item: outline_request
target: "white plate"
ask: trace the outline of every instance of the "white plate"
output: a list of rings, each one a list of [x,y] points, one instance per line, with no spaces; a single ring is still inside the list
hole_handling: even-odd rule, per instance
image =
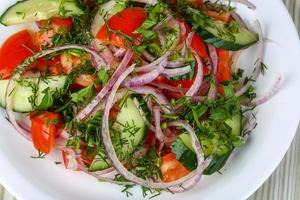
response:
[[[264,60],[269,68],[267,75],[258,81],[260,94],[268,90],[278,73],[284,77],[284,82],[280,92],[270,101],[259,108],[258,118],[258,126],[247,144],[233,156],[222,175],[218,174],[208,177],[204,177],[199,185],[193,190],[183,194],[173,195],[165,193],[155,199],[173,200],[178,199],[197,199],[214,200],[225,199],[236,200],[245,199],[253,193],[267,178],[271,174],[283,157],[293,139],[300,117],[300,96],[299,92],[300,84],[300,42],[292,21],[282,2],[278,0],[252,0],[259,8],[255,11],[248,11],[244,6],[238,6],[243,16],[251,19],[258,18],[262,24],[265,37],[274,40],[277,44],[267,43]],[[62,165],[55,165],[53,155],[50,159],[36,160],[29,157],[36,154],[31,143],[23,139],[0,115],[0,182],[14,195],[19,199],[34,200],[62,199],[66,200],[95,199],[124,199],[125,195],[120,192],[120,187],[112,184],[98,182],[93,178],[80,172],[74,172],[65,170]],[[0,26],[0,42],[21,27],[6,27]],[[15,1],[12,0],[1,0],[0,13]],[[142,199],[140,189],[134,189],[132,199]]]

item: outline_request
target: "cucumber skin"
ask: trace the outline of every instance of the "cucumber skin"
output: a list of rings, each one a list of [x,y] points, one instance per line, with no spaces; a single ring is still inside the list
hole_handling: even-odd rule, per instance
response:
[[[222,39],[215,36],[209,32],[205,30],[201,29],[203,30],[198,31],[199,35],[203,38],[205,42],[211,44],[216,47],[226,49],[232,51],[237,51],[243,49],[245,49],[249,47],[257,42],[257,40],[255,40],[252,42],[245,44],[239,44],[234,42],[228,41],[226,41]]]
[[[14,4],[8,7],[5,11],[0,17],[0,24],[5,25],[3,26],[16,25],[14,24],[8,24],[4,22],[4,20],[6,16],[10,11],[11,9],[19,4],[29,1],[31,0],[20,0],[22,1],[18,1]],[[83,15],[83,12],[79,3],[77,0],[73,0],[74,4],[78,9],[82,11],[81,15],[82,13]],[[59,14],[59,11],[56,13]],[[27,22],[22,22],[25,23],[29,23]],[[40,1],[44,1],[46,0],[42,0]],[[37,20],[39,20],[38,18]]]
[[[54,79],[58,81],[64,81],[56,85],[59,87],[53,86],[57,89],[61,89],[64,91],[67,89],[68,85],[66,76],[60,76],[62,77],[55,76],[54,77],[50,77],[49,80]],[[5,88],[1,88],[0,89],[0,107],[4,108],[5,109],[5,93],[6,89]],[[41,100],[43,96],[42,94],[42,90],[41,89],[46,89],[45,84],[46,83],[43,82],[39,83],[39,87],[40,87],[38,91],[39,91],[38,94],[36,101]],[[30,105],[30,108],[23,109],[19,107],[17,108],[12,108],[12,111],[22,113],[27,113],[33,111],[33,109]],[[2,84],[4,82],[2,81],[8,82],[8,80],[0,80],[1,84],[0,85],[1,87],[4,86],[4,87],[8,84],[6,83]],[[23,86],[17,86],[19,90],[22,89]],[[36,79],[32,79],[33,82],[37,81]],[[51,85],[55,82],[51,82],[50,86]],[[27,103],[31,104],[29,102],[25,102],[25,104]],[[14,95],[17,95],[13,93],[12,95],[16,96]],[[45,86],[43,87],[41,88],[41,86]],[[4,99],[2,99],[3,97]],[[26,95],[26,92],[25,93]]]
[[[181,137],[186,134],[181,134],[171,145],[172,152],[176,155],[176,159],[182,163],[185,167],[191,171],[195,170],[197,167],[197,157],[194,151],[195,150],[191,148],[190,140],[185,142],[182,140],[186,140],[190,138],[185,137]],[[223,168],[231,154],[233,150],[233,146],[226,145],[222,153],[220,152],[216,155],[212,155],[212,156],[212,160],[208,167],[202,172],[206,175],[210,175],[218,171]],[[231,119],[227,120],[228,125],[233,126],[231,135],[240,135],[242,127],[241,128],[242,118],[242,113],[234,115]],[[207,155],[208,148],[203,147],[203,145],[206,140],[202,138],[203,139],[199,138],[200,142],[205,155],[205,157],[207,157],[211,156],[211,155]],[[240,126],[236,126],[236,122],[240,124]],[[236,127],[240,127],[240,131],[237,130]],[[232,121],[232,119],[238,121],[239,122]],[[210,142],[212,141],[207,141]]]
[[[104,170],[112,166],[111,163],[108,159],[104,161],[103,158],[108,156],[97,154],[92,163],[89,167],[89,171],[92,172],[94,172]],[[144,117],[148,120],[152,118],[151,113],[148,107],[146,107],[147,105],[143,98],[139,95],[135,94],[132,94],[130,98],[131,98],[132,102],[136,99],[139,101],[140,107],[136,109],[141,109],[145,114],[145,116]],[[133,145],[135,146],[131,147],[128,147],[130,148],[134,151],[139,144],[144,140],[146,135],[148,131],[148,128],[145,123],[145,125],[140,142]],[[128,149],[127,150],[125,146],[124,149],[125,147],[124,151],[128,151]],[[101,152],[105,152],[104,150],[99,152],[102,154],[104,154]],[[122,158],[118,158],[121,160],[122,160]]]

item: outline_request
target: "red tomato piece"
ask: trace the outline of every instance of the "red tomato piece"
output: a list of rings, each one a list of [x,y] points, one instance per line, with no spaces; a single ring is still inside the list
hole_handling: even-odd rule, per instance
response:
[[[60,134],[62,126],[62,118],[59,114],[51,112],[45,112],[40,115],[35,116],[35,112],[30,114],[31,118],[31,131],[33,143],[36,149],[41,152],[48,154],[51,150],[55,140],[55,137]]]
[[[227,81],[231,79],[230,61],[229,51],[224,49],[217,49],[218,59],[219,57],[218,68],[218,72],[217,76],[218,82]]]
[[[28,30],[23,30],[13,35],[4,42],[0,51],[0,76],[4,79],[8,79],[12,74],[15,68],[24,61],[24,60],[33,55],[34,48],[34,44],[33,39],[31,35]]]
[[[50,21],[48,20],[41,20],[36,22],[40,29],[46,29],[35,33],[35,41],[38,51],[40,51],[41,50],[43,46],[51,47],[52,45],[52,40],[51,38],[56,34],[63,33],[61,32],[69,31],[73,26],[73,22],[72,18],[65,18],[57,17],[53,17]]]
[[[191,172],[181,164],[176,158],[175,154],[171,153],[168,154],[162,157],[162,161],[161,170],[163,178],[163,182],[169,182],[177,180],[185,176]]]
[[[134,8],[129,8],[124,10],[108,19],[107,24],[111,30],[119,31],[133,38],[133,40],[141,34],[135,34],[134,31],[141,26],[146,19],[147,15],[143,8],[133,7]],[[112,33],[111,31],[109,34],[106,25],[103,25],[100,29],[96,36],[96,38],[97,38],[106,43],[109,44],[120,47],[124,47],[126,46],[124,37],[120,34]]]

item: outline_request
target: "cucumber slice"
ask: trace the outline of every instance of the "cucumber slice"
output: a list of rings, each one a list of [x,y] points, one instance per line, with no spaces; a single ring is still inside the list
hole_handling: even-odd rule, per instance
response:
[[[129,155],[142,143],[147,131],[146,123],[145,122],[147,113],[144,110],[144,100],[134,95],[130,95],[132,96],[126,97],[124,101],[120,103],[121,109],[116,118],[116,122],[112,125],[112,134],[119,134],[116,141],[113,141],[114,147],[115,145],[116,152],[120,160],[123,160]],[[106,155],[104,150],[101,149],[95,157],[90,167],[89,166],[89,171],[98,171],[106,169],[112,166]],[[122,141],[122,146],[120,146],[120,141]]]
[[[232,147],[223,144],[219,141],[217,137],[210,138],[201,135],[199,138],[205,157],[213,156],[213,160],[204,172],[204,174],[211,174],[221,169],[225,164],[233,149]],[[179,136],[171,145],[172,152],[176,155],[176,159],[181,162],[184,166],[190,170],[196,169],[197,165],[197,158],[192,144],[190,135],[184,133]],[[240,113],[233,116],[232,118],[224,122],[231,127],[232,131],[231,132],[232,135],[241,135],[242,114]]]
[[[237,32],[233,33],[231,33],[227,30],[226,25],[226,24],[220,21],[214,21],[214,26],[209,26],[205,27],[199,31],[199,33],[205,41],[206,42],[211,44],[218,48],[223,48],[228,50],[235,51],[246,48],[250,46],[258,41],[258,34],[257,34],[246,29],[240,27]]]
[[[124,4],[119,3],[115,0],[111,0],[101,6],[96,15],[94,19],[91,27],[91,31],[94,36],[96,36],[100,28],[105,24],[104,17],[106,14],[107,16],[107,18],[116,14],[124,9],[125,9]]]
[[[54,76],[52,77],[46,78],[46,79],[42,81],[41,79],[39,82],[38,78],[26,79],[24,81],[17,83],[15,81],[15,87],[14,91],[9,95],[11,95],[12,105],[11,103],[12,108],[11,109],[16,112],[30,112],[34,110],[29,100],[30,97],[34,96],[34,92],[31,86],[29,85],[37,85],[38,89],[36,93],[36,105],[40,104],[45,94],[42,92],[47,88],[48,88],[53,91],[55,91],[60,90],[64,88],[66,84],[66,76]],[[0,80],[0,106],[4,108],[5,108],[5,94],[6,90],[9,80]]]
[[[35,22],[33,21],[48,19],[53,16],[61,14],[64,16],[83,15],[83,10],[79,6],[76,0],[23,0],[25,1],[20,1],[15,4],[11,6],[4,12],[0,18],[1,23],[6,26],[24,23]]]

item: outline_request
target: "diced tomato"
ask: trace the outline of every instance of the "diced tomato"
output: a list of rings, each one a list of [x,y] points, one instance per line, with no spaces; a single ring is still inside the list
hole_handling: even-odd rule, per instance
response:
[[[53,58],[49,59],[44,58],[44,57],[39,59],[36,68],[41,72],[47,72],[51,75],[58,75],[62,74],[62,67],[61,62],[59,54],[58,56],[54,56]]]
[[[176,158],[175,154],[171,153],[168,154],[162,157],[162,161],[161,170],[163,178],[163,182],[169,182],[177,180],[185,176],[191,172],[179,162]]]
[[[119,31],[123,34],[125,34],[133,38],[133,39],[136,43],[139,42],[134,39],[139,36],[139,34],[135,34],[134,31],[141,26],[146,19],[147,15],[143,8],[135,7],[131,8],[129,8],[122,11],[113,16],[108,19],[107,24],[111,30],[118,31]],[[109,33],[105,24],[100,29],[96,36],[96,38],[100,39],[103,42],[114,45],[115,46],[121,47],[125,47],[126,46],[124,37],[120,34],[113,33],[111,32]]]
[[[51,112],[45,112],[39,115],[34,115],[37,114],[33,112],[33,113],[30,114],[31,118],[31,131],[33,143],[35,147],[37,150],[47,154],[51,151],[53,145],[55,140],[55,137],[60,134],[63,123],[62,122],[62,118],[59,114]]]
[[[230,61],[229,51],[224,49],[217,49],[217,52],[219,60],[218,67],[218,71],[217,78],[219,82],[226,81],[230,80],[231,78]]]
[[[57,17],[53,17],[50,21],[48,20],[41,20],[36,22],[40,29],[43,29],[40,31],[35,33],[35,40],[36,46],[39,52],[45,45],[47,47],[51,47],[52,45],[52,38],[55,34],[59,34],[69,30],[72,28],[73,24],[72,18],[65,18]]]
[[[4,42],[0,51],[0,74],[1,78],[6,79],[8,79],[12,74],[15,68],[24,61],[24,60],[33,55],[34,48],[34,44],[33,39],[31,35],[28,30],[23,30],[13,35]]]

